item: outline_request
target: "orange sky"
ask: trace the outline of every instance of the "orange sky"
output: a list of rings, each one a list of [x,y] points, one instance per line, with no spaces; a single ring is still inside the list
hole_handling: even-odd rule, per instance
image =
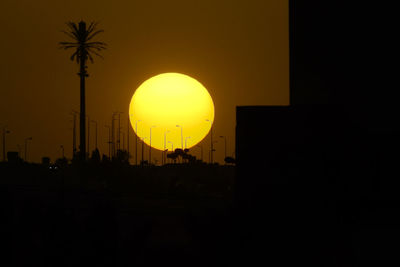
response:
[[[109,49],[104,52],[104,60],[98,58],[88,68],[90,76],[87,80],[87,114],[99,123],[98,141],[101,152],[107,154],[108,131],[104,125],[110,125],[112,111],[121,111],[127,116],[129,102],[136,88],[144,81],[154,75],[165,72],[179,72],[192,76],[207,87],[215,103],[215,121],[214,136],[227,135],[229,156],[234,153],[235,107],[239,105],[287,105],[289,101],[289,72],[288,1],[276,0],[250,0],[246,1],[210,0],[193,1],[177,0],[166,1],[158,0],[135,1],[129,0],[100,1],[52,0],[1,0],[0,5],[0,21],[2,28],[0,47],[2,58],[0,65],[0,126],[6,125],[11,132],[7,137],[7,150],[18,151],[18,144],[23,155],[24,139],[32,135],[33,139],[29,144],[29,159],[39,163],[42,156],[50,156],[52,160],[61,155],[60,145],[64,145],[66,156],[70,158],[72,149],[72,110],[79,111],[79,89],[78,64],[69,60],[70,51],[58,50],[58,42],[68,39],[60,31],[66,28],[65,21],[98,21],[105,32],[97,37],[109,45]],[[221,163],[223,158],[223,142],[219,137],[215,158]],[[93,124],[90,138],[91,149],[95,148]],[[203,141],[204,152],[209,146],[209,137]],[[122,130],[126,132],[128,118],[124,117]],[[131,139],[131,152],[134,148],[134,139]],[[199,151],[193,150],[194,154],[199,155]]]

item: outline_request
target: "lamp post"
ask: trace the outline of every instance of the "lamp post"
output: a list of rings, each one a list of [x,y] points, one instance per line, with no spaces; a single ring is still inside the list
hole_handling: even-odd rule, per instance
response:
[[[141,120],[137,120],[135,123],[135,128],[136,138],[135,153],[135,164],[138,165],[137,158],[138,158],[137,155],[138,139],[138,133],[137,126],[138,122],[142,121]]]
[[[29,138],[25,138],[25,149],[24,154],[25,152],[24,159],[27,163],[27,155],[28,141],[33,139],[31,138],[33,137],[27,137]]]
[[[180,127],[181,129],[181,148],[183,151],[183,127],[180,125],[176,125],[176,127]]]
[[[64,155],[64,147],[62,144],[60,147],[62,151],[62,158],[66,157]]]
[[[90,145],[89,147],[90,139],[90,117],[87,115],[86,114],[88,124],[87,122],[87,151],[86,151],[88,155],[88,158],[90,158]],[[85,154],[85,158],[86,160],[86,156]]]
[[[192,138],[189,136],[187,137],[185,137],[185,150],[187,147],[187,139],[188,139]]]
[[[6,127],[3,127],[3,160],[5,163],[6,159],[6,134],[7,134],[11,132],[7,130]]]
[[[165,155],[167,150],[166,147],[166,134],[170,132],[171,131],[168,130],[164,131],[164,148],[162,156],[164,162],[166,162]]]
[[[108,142],[107,141],[108,145],[108,151],[109,149],[108,155],[111,160],[111,127],[107,125],[104,126],[109,129],[109,133]]]
[[[219,137],[224,139],[224,161],[227,156],[227,145],[226,136],[219,136]]]
[[[174,151],[173,146],[173,142],[171,141],[169,141],[167,142],[171,144],[171,150],[173,154]]]
[[[210,135],[210,162],[212,165],[213,161],[213,150],[214,152],[213,145],[213,121],[207,119],[205,120],[211,124]]]
[[[144,140],[148,137],[143,137],[142,139],[141,137],[142,145],[142,152],[141,155],[142,153],[141,157],[142,165],[144,162]]]
[[[150,127],[150,132],[149,147],[149,164],[151,164],[151,151],[152,149],[151,142],[152,138],[151,140],[152,136],[152,128],[156,127],[156,125],[154,125]]]
[[[129,139],[130,123],[130,119],[128,115],[127,126],[127,150],[128,164],[130,164],[130,152],[129,143]]]

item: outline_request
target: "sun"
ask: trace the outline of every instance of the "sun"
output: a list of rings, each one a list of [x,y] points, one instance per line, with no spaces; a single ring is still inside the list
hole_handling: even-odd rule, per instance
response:
[[[208,91],[202,84],[192,77],[178,73],[164,73],[155,76],[145,81],[137,88],[132,97],[129,108],[130,122],[137,136],[148,145],[159,150],[174,150],[178,148],[184,149],[193,147],[206,137],[212,126],[214,119],[214,103]]]

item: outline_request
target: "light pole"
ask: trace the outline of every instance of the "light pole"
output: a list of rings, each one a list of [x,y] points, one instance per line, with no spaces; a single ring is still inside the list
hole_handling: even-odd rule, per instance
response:
[[[127,152],[128,160],[128,164],[130,164],[130,154],[129,141],[129,137],[130,123],[130,119],[128,115],[127,126]]]
[[[108,141],[107,144],[108,142],[109,153],[108,153],[110,160],[111,158],[111,127],[107,125],[104,126],[109,129],[109,134]]]
[[[141,120],[137,120],[135,123],[135,130],[136,138],[135,153],[135,164],[138,165],[137,158],[138,158],[137,154],[138,140],[138,133],[137,126],[138,122],[142,121]]]
[[[25,151],[24,159],[27,163],[27,155],[28,141],[33,139],[31,138],[33,137],[27,137],[29,138],[25,138],[25,149],[24,153]]]
[[[149,147],[149,164],[151,164],[151,151],[152,149],[151,144],[152,132],[152,128],[156,127],[158,126],[154,125],[150,127],[150,132]]]
[[[176,125],[176,127],[180,127],[181,129],[181,148],[183,151],[183,127],[179,125]]]
[[[97,150],[98,146],[97,140],[98,134],[98,128],[97,128],[98,126],[97,121],[91,120],[92,123],[95,123],[95,147]]]
[[[224,139],[224,160],[225,162],[225,158],[227,157],[227,145],[226,136],[219,136],[219,137]]]
[[[171,144],[171,148],[172,154],[174,152],[174,148],[173,143],[172,141],[169,141],[167,142]]]
[[[187,137],[185,137],[185,150],[187,147],[187,139],[188,139],[192,138],[189,136]]]
[[[7,134],[11,132],[7,130],[6,127],[3,127],[3,160],[5,163],[6,159],[6,134]]]
[[[141,161],[143,165],[144,161],[144,140],[148,137],[143,137],[142,139],[141,137],[142,145],[142,152],[141,155],[142,153],[141,157]]]
[[[88,124],[87,122],[87,125],[88,129],[87,127],[87,151],[86,151],[88,155],[88,158],[90,158],[90,144],[89,146],[90,140],[90,117],[87,115],[86,114]],[[85,157],[86,159],[86,154]]]
[[[167,130],[165,131],[164,132],[164,149],[163,153],[162,157],[163,155],[163,160],[166,162],[165,156],[167,148],[166,150],[166,134],[170,132],[171,131]]]
[[[66,157],[64,155],[64,147],[62,144],[60,147],[62,151],[62,158]]]
[[[212,165],[213,161],[213,150],[214,152],[213,145],[213,121],[206,119],[206,121],[207,121],[211,124],[210,135],[210,162]]]

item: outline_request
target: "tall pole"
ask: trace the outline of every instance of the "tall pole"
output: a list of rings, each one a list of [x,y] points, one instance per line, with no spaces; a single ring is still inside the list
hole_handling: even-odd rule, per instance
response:
[[[183,130],[182,126],[178,125],[176,125],[176,127],[180,127],[181,129],[181,149],[183,150],[184,149],[183,144]]]
[[[213,161],[213,149],[214,151],[213,146],[213,122],[207,119],[206,121],[207,121],[211,124],[210,135],[210,162],[212,165]]]
[[[87,51],[83,46],[79,48],[80,50],[79,60],[80,62],[80,74],[79,72],[80,80],[80,158],[83,162],[86,158],[86,135],[85,131],[86,127],[86,123],[85,94],[85,78],[88,76],[86,70],[86,63]],[[85,36],[86,32],[86,23],[82,21],[79,24],[79,28],[80,36]]]
[[[151,151],[152,149],[151,142],[152,138],[151,140],[152,136],[152,128],[156,127],[156,125],[154,125],[150,127],[150,136],[149,145],[150,143],[149,150],[149,164],[151,164]]]
[[[185,137],[185,149],[187,149],[187,139],[188,139],[192,138],[189,136],[187,137]]]
[[[130,124],[129,126],[130,122],[129,117],[128,115],[127,128],[127,148],[128,164],[129,164],[130,155],[129,142],[129,136]]]
[[[136,137],[135,152],[135,165],[138,165],[138,160],[137,162],[138,156],[137,150],[138,144],[138,133],[137,126],[138,122],[142,121],[141,120],[137,120],[135,123],[135,129]]]
[[[166,162],[166,159],[164,159],[165,158],[166,150],[166,134],[170,132],[171,131],[166,130],[165,132],[164,130],[164,146],[163,157],[164,162]]]
[[[87,128],[88,126],[87,141],[87,151],[89,158],[90,156],[90,148],[89,144],[90,140],[90,119],[88,115],[87,117],[88,121],[87,125],[88,123]]]
[[[60,147],[62,150],[62,158],[66,157],[65,156],[64,151],[64,147],[62,144]]]
[[[111,127],[107,125],[104,126],[109,129],[108,142],[108,155],[111,160]]]
[[[142,137],[144,138],[141,138],[142,144],[142,154],[141,152],[142,156],[141,154],[141,160],[143,164],[144,162],[144,141],[146,137]]]

